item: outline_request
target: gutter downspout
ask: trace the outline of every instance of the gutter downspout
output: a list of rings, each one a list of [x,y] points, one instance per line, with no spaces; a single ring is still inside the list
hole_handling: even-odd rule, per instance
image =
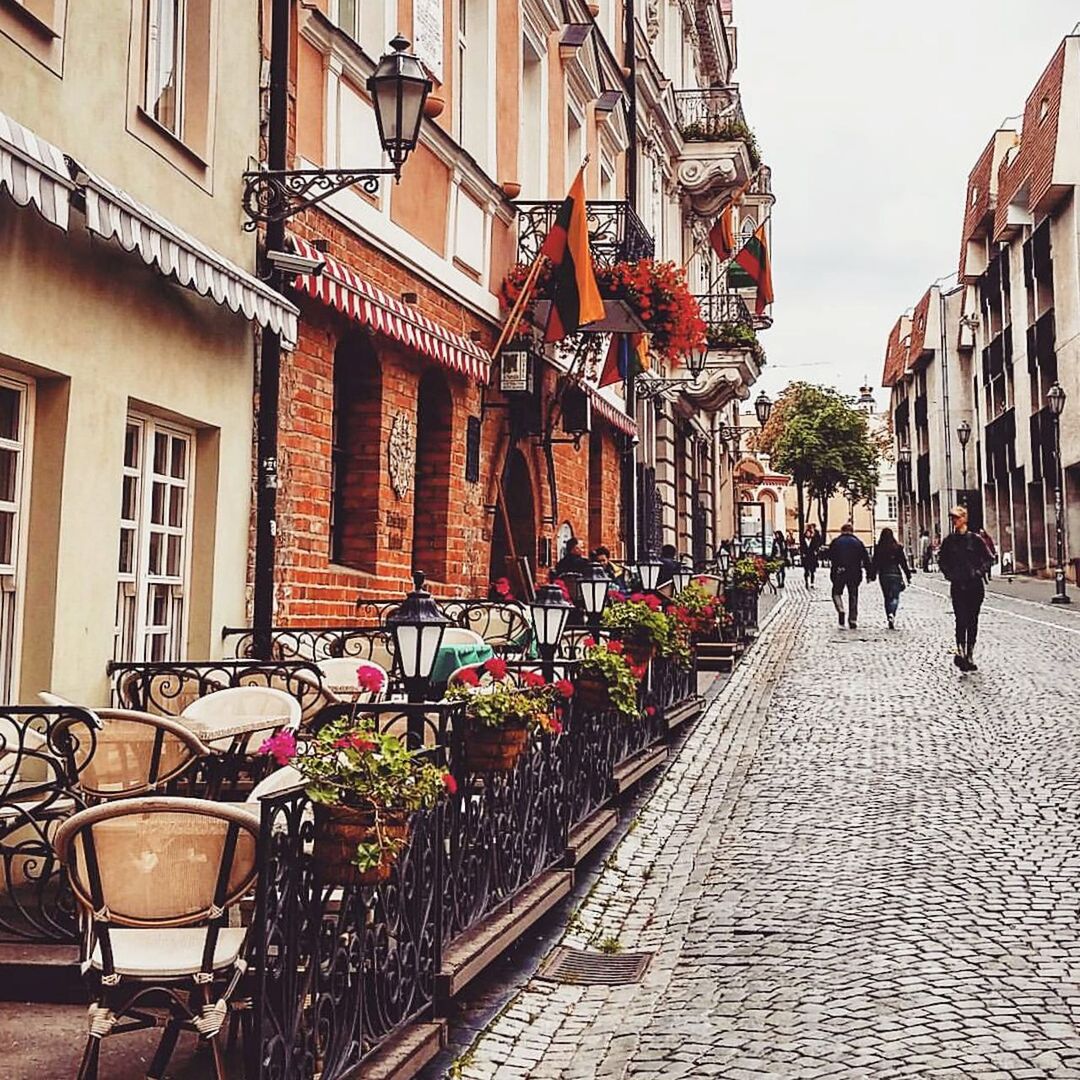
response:
[[[629,140],[626,152],[625,197],[629,207],[636,212],[637,200],[637,106],[635,33],[636,29],[635,0],[624,0],[624,61],[629,71],[627,93],[627,119]],[[632,441],[628,454],[624,455],[621,484],[626,526],[625,546],[627,559],[634,560],[646,553],[637,551],[640,539],[637,535],[638,503],[639,493],[637,489],[637,450]],[[629,363],[624,383],[624,396],[627,415],[637,420],[635,377]]]

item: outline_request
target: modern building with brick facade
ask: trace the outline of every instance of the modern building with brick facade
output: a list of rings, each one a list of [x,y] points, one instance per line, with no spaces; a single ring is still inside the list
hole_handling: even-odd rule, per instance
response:
[[[395,31],[404,33],[434,82],[418,144],[399,181],[341,191],[290,221],[292,247],[326,259],[321,275],[296,277],[289,295],[301,309],[298,345],[281,362],[274,621],[337,621],[354,616],[357,599],[400,596],[413,569],[423,570],[440,595],[484,595],[494,577],[509,576],[518,595],[547,576],[569,536],[609,547],[616,558],[642,555],[668,542],[702,562],[734,531],[734,451],[716,438],[757,376],[763,354],[747,345],[711,349],[705,374],[691,385],[681,365],[666,371],[657,363],[637,378],[629,407],[626,384],[597,386],[608,335],[592,335],[588,362],[581,363],[581,338],[536,350],[530,391],[499,391],[501,356],[489,357],[505,317],[497,295],[508,270],[532,258],[583,158],[594,259],[608,263],[649,257],[682,265],[713,329],[739,322],[750,332],[771,324],[770,312],[751,316],[754,291],[730,291],[707,241],[708,230],[731,193],[743,189],[738,226],[744,237],[767,218],[773,196],[734,86],[735,38],[729,2],[653,3],[630,19],[618,0],[554,6],[534,0],[409,0],[369,5],[322,0],[293,8],[290,96],[291,168],[379,166],[379,143],[366,81]]]
[[[891,390],[897,448],[910,447],[912,464],[908,492],[917,507],[917,526],[946,529],[945,511],[952,502],[965,499],[976,522],[984,522],[1005,562],[1018,570],[1045,571],[1056,566],[1055,425],[1047,393],[1056,382],[1065,390],[1066,402],[1060,420],[1066,559],[1071,555],[1067,538],[1080,536],[1080,266],[1077,247],[1077,186],[1080,182],[1080,134],[1074,121],[1080,110],[1080,37],[1064,38],[1026,100],[1022,115],[1006,120],[992,135],[970,173],[966,194],[958,280],[943,289],[936,286],[894,328],[888,344],[883,381]],[[973,431],[965,451],[957,432],[966,420]]]

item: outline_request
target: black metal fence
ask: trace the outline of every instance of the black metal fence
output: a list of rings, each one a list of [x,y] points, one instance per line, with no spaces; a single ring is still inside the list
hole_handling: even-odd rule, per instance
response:
[[[629,203],[625,201],[590,200],[587,204],[587,220],[590,247],[595,263],[605,266],[651,258],[655,251],[654,239]],[[519,202],[515,204],[518,214],[518,260],[529,264],[536,258],[550,229],[555,222],[561,201]]]

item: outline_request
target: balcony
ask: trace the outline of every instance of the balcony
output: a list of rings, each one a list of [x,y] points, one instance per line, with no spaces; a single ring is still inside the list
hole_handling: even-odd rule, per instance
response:
[[[655,249],[654,240],[628,201],[588,201],[587,212],[590,246],[594,260],[598,265],[609,266],[622,262],[633,262],[652,257]],[[531,263],[536,257],[562,205],[560,201],[520,202],[515,204],[518,214],[518,262]]]
[[[684,142],[678,164],[677,179],[689,196],[697,213],[704,215],[715,214],[729,190],[746,183],[761,164],[760,153],[753,133],[746,122],[737,85],[699,90],[675,91],[676,122]]]
[[[731,291],[695,295],[705,324],[709,350],[702,390],[684,390],[688,397],[701,407],[711,411],[720,408],[735,397],[745,400],[749,395],[749,388],[756,381],[765,362],[765,353],[756,336],[753,317],[741,295]]]

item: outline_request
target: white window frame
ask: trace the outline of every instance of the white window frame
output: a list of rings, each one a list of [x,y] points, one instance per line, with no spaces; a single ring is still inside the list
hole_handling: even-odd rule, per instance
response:
[[[10,449],[18,455],[16,470],[14,498],[9,502],[0,503],[0,509],[14,513],[12,536],[12,561],[7,564],[0,564],[0,700],[7,705],[18,700],[25,605],[26,559],[32,463],[36,387],[34,381],[6,371],[0,371],[0,385],[17,391],[20,395],[20,410],[18,431],[16,439],[0,438],[0,449]]]
[[[146,52],[144,68],[144,110],[155,122],[178,138],[182,137],[184,118],[185,45],[187,33],[187,0],[146,0]],[[174,75],[175,114],[172,124],[168,124],[157,115],[157,101],[160,97],[161,72],[160,41],[160,8],[174,3],[176,8]],[[151,101],[151,94],[156,89],[159,98]]]
[[[540,37],[527,23],[523,28],[522,45],[522,67],[520,79],[519,96],[522,106],[519,122],[519,166],[517,179],[523,185],[522,194],[526,199],[545,199],[548,194],[548,138],[537,136],[537,132],[546,132],[548,127],[548,99],[547,54]],[[525,51],[532,53],[539,72],[538,114],[530,117],[525,108]],[[535,149],[536,177],[526,177],[524,166],[527,144]],[[529,182],[536,184],[534,190]]]
[[[136,496],[137,521],[120,518],[120,529],[134,525],[134,562],[131,571],[120,571],[120,542],[117,549],[117,593],[114,638],[114,659],[123,662],[144,662],[154,658],[149,644],[156,637],[166,637],[165,655],[158,658],[168,661],[181,660],[187,642],[193,534],[193,517],[197,438],[195,430],[131,409],[126,418],[123,447],[126,446],[128,428],[134,426],[138,431],[139,458],[136,466],[127,466],[122,453],[121,477],[137,477],[138,488]],[[171,438],[166,471],[171,460],[171,439],[181,439],[186,445],[186,469],[183,478],[154,473],[154,443],[158,433]],[[162,586],[169,589],[169,612],[164,623],[151,623],[149,616],[151,589]],[[167,524],[171,491],[176,488],[182,489],[182,524],[178,527]],[[181,544],[179,574],[168,574],[168,539],[179,535]],[[162,572],[151,575],[149,569],[151,538],[155,534],[162,536],[161,559]],[[152,523],[154,481],[164,482],[163,523]],[[123,508],[123,495],[121,486],[121,515]]]
[[[573,181],[588,150],[588,137],[586,127],[585,110],[572,95],[568,94],[566,98],[566,136],[566,183],[567,189]],[[579,133],[580,143],[579,153],[574,154],[570,134],[571,128],[570,121],[572,117],[575,122]]]

